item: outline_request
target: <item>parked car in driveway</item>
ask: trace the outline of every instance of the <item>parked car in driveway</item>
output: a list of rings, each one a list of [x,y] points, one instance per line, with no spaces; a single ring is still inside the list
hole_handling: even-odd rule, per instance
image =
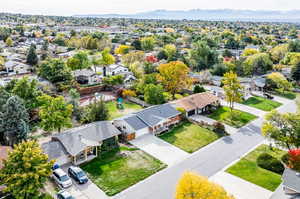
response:
[[[81,168],[73,166],[71,166],[68,170],[68,172],[69,176],[79,183],[79,184],[83,184],[87,182],[88,182],[88,178],[84,172],[83,172]]]
[[[61,168],[58,168],[53,171],[53,177],[55,181],[60,187],[65,188],[70,187],[72,185],[72,181],[69,177]]]
[[[76,199],[68,192],[69,191],[63,190],[59,192],[58,191],[57,198],[58,199]]]

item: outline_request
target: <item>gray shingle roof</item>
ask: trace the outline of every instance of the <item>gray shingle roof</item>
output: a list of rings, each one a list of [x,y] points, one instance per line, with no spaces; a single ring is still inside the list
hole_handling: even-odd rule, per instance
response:
[[[60,142],[56,141],[49,141],[51,142],[43,143],[41,146],[42,149],[44,153],[46,153],[48,155],[48,159],[50,160],[57,159],[60,157],[68,155],[67,151],[65,149]]]
[[[94,146],[96,142],[100,142],[107,139],[118,135],[122,133],[114,126],[112,124],[110,121],[99,121],[101,122],[97,122],[89,124],[88,125],[77,128],[75,128],[53,136],[54,139],[57,140],[63,145],[67,152],[73,156],[77,155],[79,153],[89,146]]]
[[[133,129],[137,131],[139,130],[147,127],[147,124],[146,124],[135,115],[125,118],[124,119]]]
[[[169,104],[162,104],[164,105],[153,106],[143,110],[136,113],[137,117],[139,118],[145,123],[149,126],[154,126],[162,120],[165,119],[172,117],[182,114]]]
[[[282,177],[283,179],[283,184],[284,186],[297,192],[300,193],[300,173],[298,173],[295,171],[291,169],[287,168],[286,168],[284,172]]]

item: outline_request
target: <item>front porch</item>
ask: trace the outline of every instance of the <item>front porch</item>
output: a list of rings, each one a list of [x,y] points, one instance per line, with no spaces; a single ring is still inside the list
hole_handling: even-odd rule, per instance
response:
[[[95,158],[97,157],[98,153],[98,147],[96,146],[92,147],[90,147],[86,148],[86,149],[75,156],[72,157],[72,163],[75,165],[79,165],[86,162],[90,161]]]

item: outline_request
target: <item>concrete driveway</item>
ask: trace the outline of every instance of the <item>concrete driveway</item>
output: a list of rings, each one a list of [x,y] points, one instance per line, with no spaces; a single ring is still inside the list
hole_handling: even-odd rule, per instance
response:
[[[261,187],[246,181],[242,179],[225,172],[224,173],[223,171],[216,174],[210,178],[210,180],[222,186],[227,192],[231,194],[237,199],[268,199],[272,196],[272,192]]]
[[[85,184],[79,184],[74,180],[72,178],[73,185],[70,187],[66,189],[75,199],[96,199],[94,198],[101,199],[108,199],[109,197],[99,188],[90,180]],[[68,168],[72,165],[71,164],[67,164],[61,167],[67,173]]]
[[[187,158],[190,154],[170,144],[155,136],[150,134],[145,135],[137,138],[137,139],[130,141],[130,143],[160,160],[169,166],[171,166]]]

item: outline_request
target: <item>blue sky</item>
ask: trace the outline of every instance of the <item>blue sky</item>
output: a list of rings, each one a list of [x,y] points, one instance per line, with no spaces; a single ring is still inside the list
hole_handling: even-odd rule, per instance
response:
[[[149,0],[77,0],[1,0],[0,12],[7,12],[31,14],[56,15],[92,14],[102,14],[113,13],[124,14],[140,12],[158,9],[177,10],[200,9],[222,9],[226,8],[233,9],[268,10],[283,10],[300,9],[300,0]]]

